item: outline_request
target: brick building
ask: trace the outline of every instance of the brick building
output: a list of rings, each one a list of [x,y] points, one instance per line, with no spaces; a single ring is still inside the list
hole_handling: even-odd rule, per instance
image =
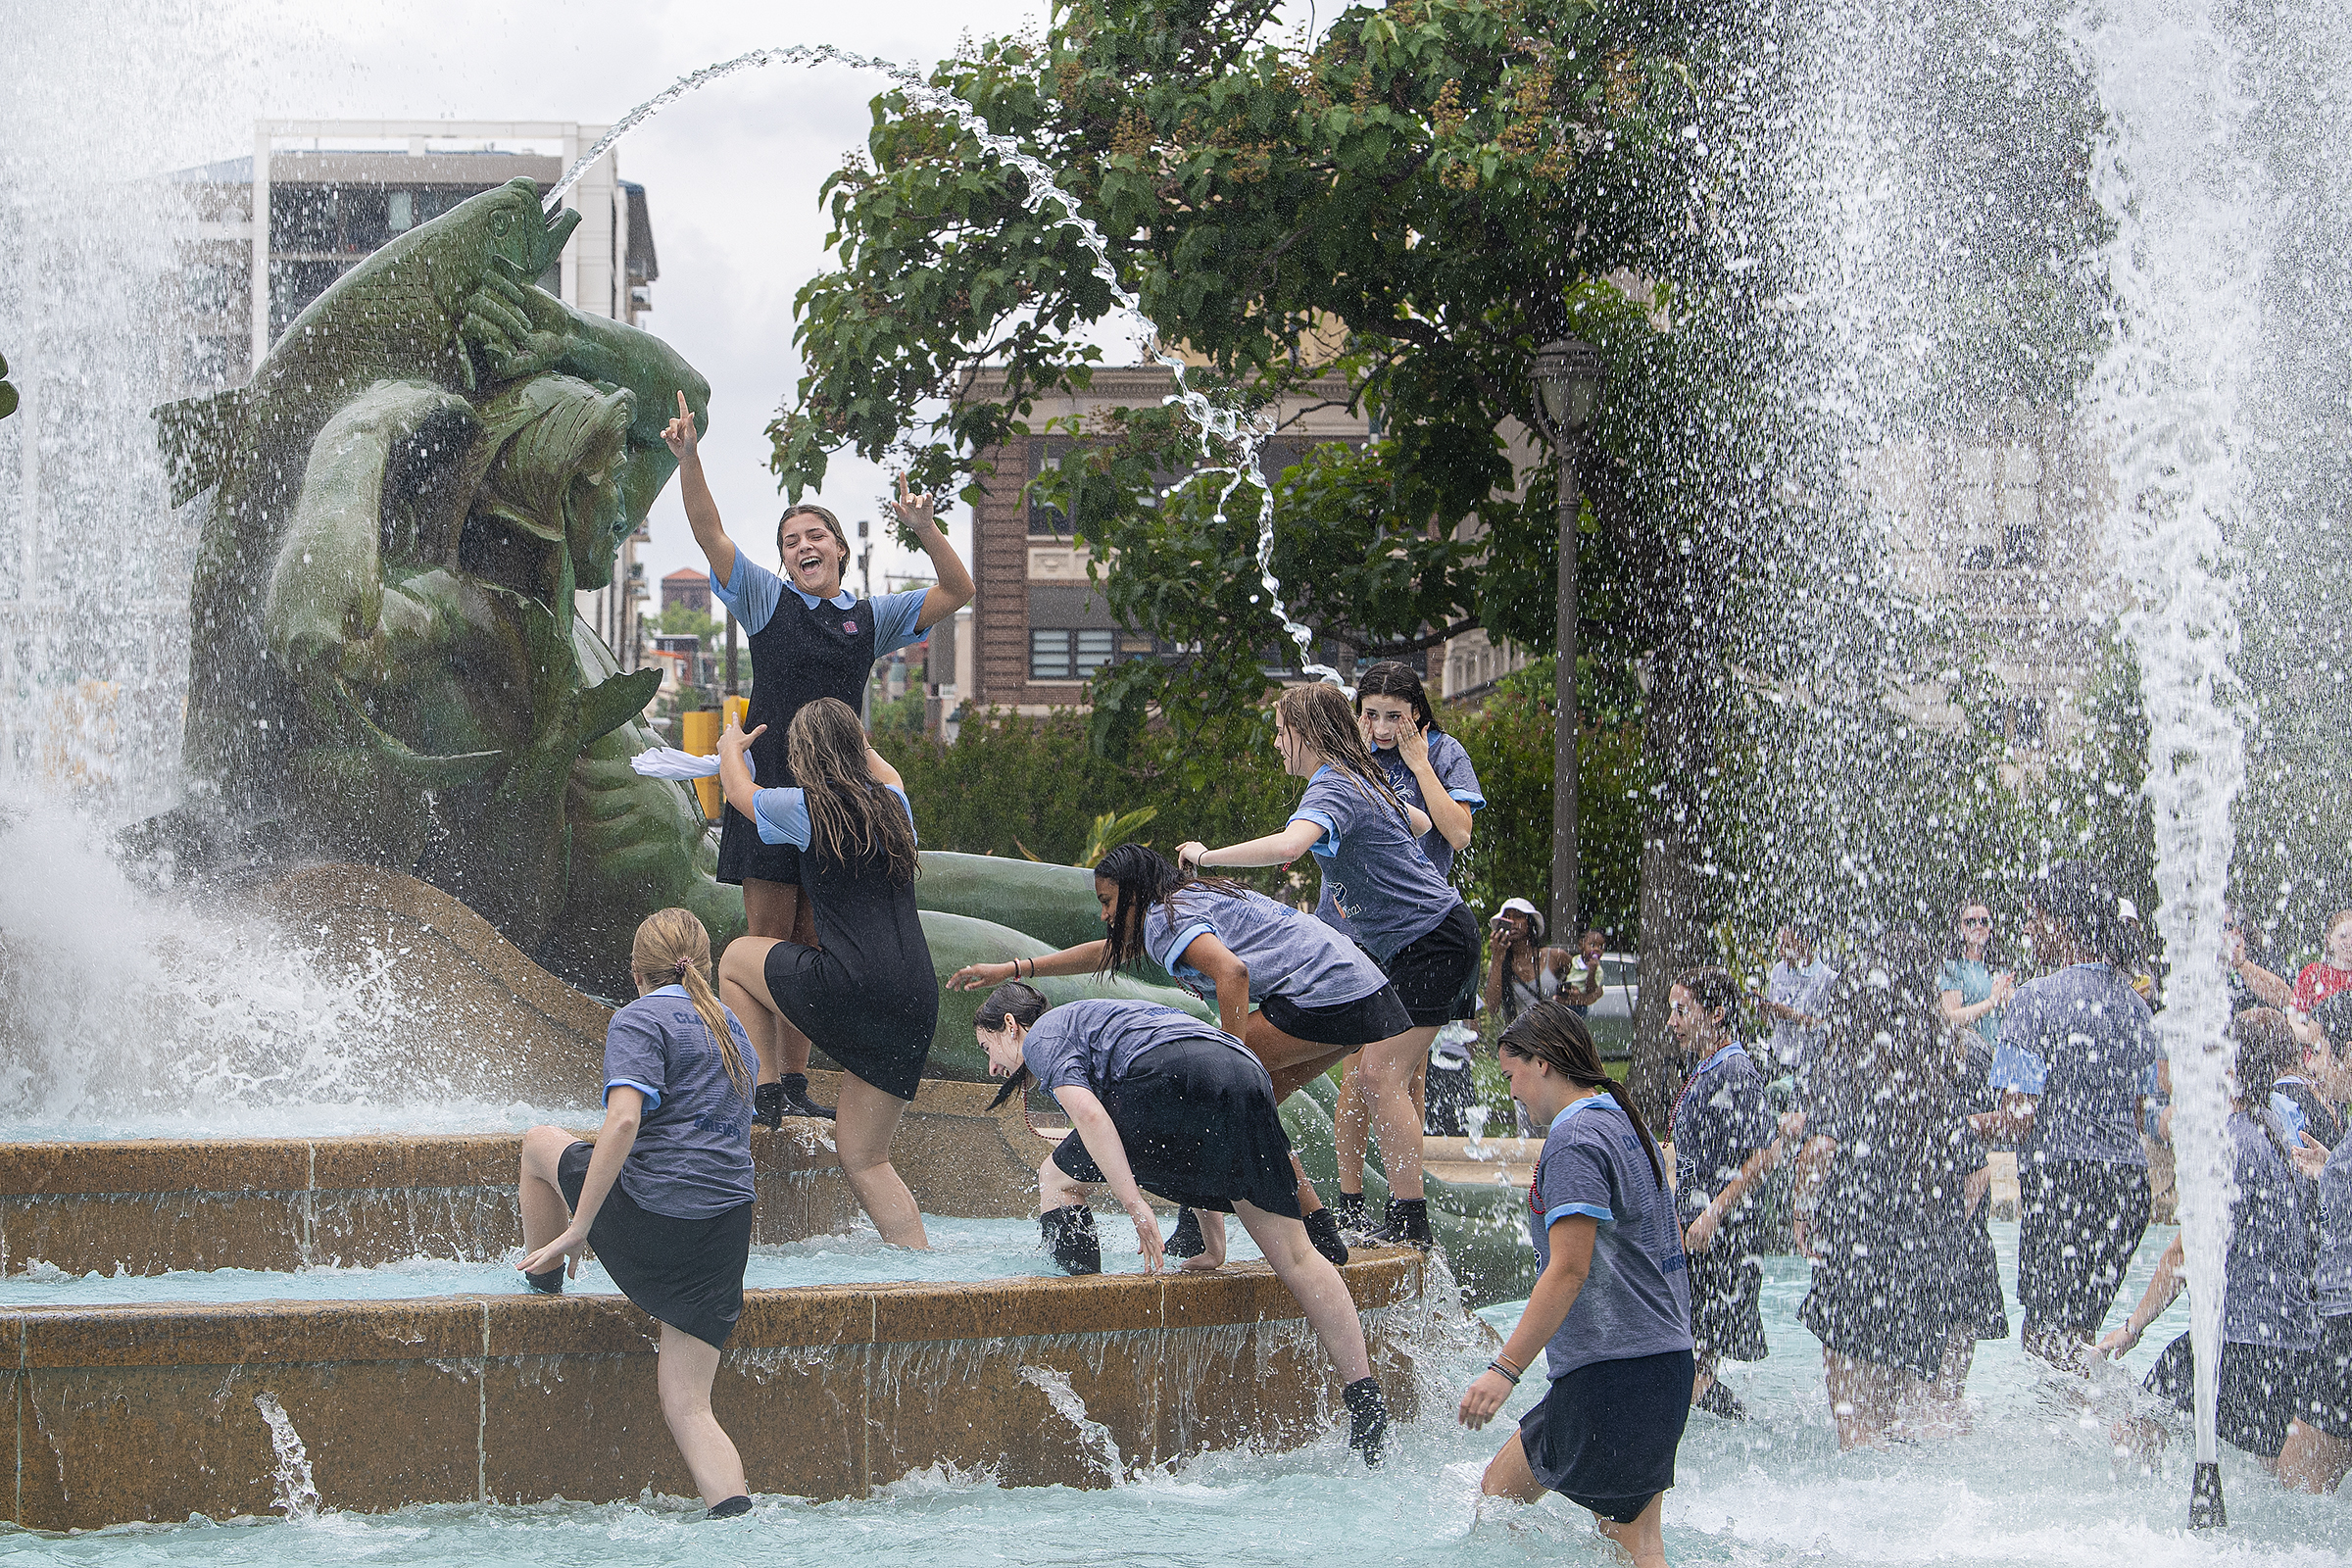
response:
[[[661,609],[665,612],[674,606],[681,606],[706,614],[711,613],[711,592],[710,578],[704,570],[688,567],[683,567],[664,575],[661,581]]]

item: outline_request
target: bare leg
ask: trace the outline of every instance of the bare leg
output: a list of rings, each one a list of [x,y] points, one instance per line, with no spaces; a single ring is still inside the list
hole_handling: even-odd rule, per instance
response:
[[[1425,1130],[1427,1125],[1427,1095],[1428,1057],[1426,1050],[1413,1065],[1411,1089],[1416,1126]]]
[[[1244,1200],[1235,1200],[1235,1213],[1266,1258],[1271,1268],[1298,1302],[1344,1383],[1352,1383],[1372,1375],[1356,1304],[1334,1265],[1315,1250],[1300,1221],[1269,1213]]]
[[[836,1152],[855,1195],[887,1244],[925,1250],[929,1244],[916,1203],[889,1160],[889,1146],[906,1103],[847,1072],[841,1075],[835,1129]]]
[[[1952,1334],[1947,1341],[1944,1357],[1935,1379],[1917,1382],[1912,1398],[1917,1407],[1916,1425],[1923,1436],[1938,1437],[1967,1436],[1972,1424],[1966,1401],[1966,1382],[1972,1366],[1976,1341],[1973,1335],[1963,1331]]]
[[[1624,1524],[1596,1516],[1595,1521],[1598,1530],[1618,1546],[1638,1568],[1663,1568],[1667,1561],[1663,1551],[1661,1523],[1663,1492],[1654,1494],[1642,1512],[1632,1523]]]
[[[1883,1446],[1893,1419],[1898,1374],[1896,1370],[1824,1349],[1825,1379],[1842,1449]]]
[[[711,1413],[710,1393],[721,1354],[720,1349],[668,1324],[662,1324],[658,1360],[658,1386],[663,1416],[707,1507],[749,1492],[738,1449]]]
[[[1663,1493],[1655,1494],[1640,1515],[1630,1525],[1595,1516],[1596,1528],[1640,1568],[1664,1568],[1661,1522]],[[1487,1467],[1482,1482],[1482,1494],[1528,1503],[1539,1501],[1545,1489],[1533,1477],[1520,1435],[1514,1431]]]
[[[2348,1471],[2352,1471],[2352,1440],[2329,1436],[2298,1419],[2291,1422],[2282,1451],[2277,1461],[2279,1480],[2290,1490],[2319,1494],[2333,1490]]]
[[[1227,1237],[1224,1214],[1215,1210],[1198,1209],[1194,1211],[1200,1224],[1205,1249],[1200,1254],[1181,1261],[1181,1269],[1204,1273],[1220,1267],[1227,1257]]]
[[[1412,1077],[1416,1061],[1424,1063],[1437,1027],[1426,1025],[1364,1048],[1350,1075],[1359,1081],[1377,1138],[1392,1198],[1412,1200],[1424,1198],[1422,1171],[1422,1121],[1413,1100]]]
[[[1696,1354],[1691,1399],[1693,1406],[1699,1401],[1716,1381],[1717,1357],[1703,1351]]]
[[[783,1022],[780,1011],[768,990],[764,966],[768,954],[781,938],[749,935],[730,942],[717,965],[719,999],[742,1021],[760,1058],[758,1080],[762,1083],[775,1082],[782,1070],[783,1054],[775,1028]]]
[[[743,888],[749,937],[798,941],[807,946],[815,946],[812,914],[798,885],[746,877]],[[738,1010],[761,1061],[760,1081],[773,1081],[783,1072],[807,1072],[811,1043],[779,1011],[770,1008],[757,1027],[752,1017]]]
[[[1540,1501],[1545,1490],[1535,1479],[1525,1453],[1521,1435],[1514,1429],[1487,1467],[1482,1479],[1483,1495],[1508,1498],[1525,1503]]]
[[[522,1145],[518,1189],[525,1255],[561,1236],[570,1223],[571,1213],[558,1184],[558,1165],[564,1152],[574,1139],[567,1130],[551,1126],[536,1126],[525,1134]]]
[[[1245,1044],[1268,1070],[1278,1106],[1299,1088],[1350,1054],[1348,1048],[1336,1048],[1296,1039],[1266,1021],[1262,1012],[1251,1012],[1247,1020]],[[1324,1206],[1316,1190],[1306,1176],[1295,1152],[1292,1160],[1302,1214],[1312,1214]],[[1360,1150],[1358,1159],[1360,1186]]]
[[[1364,1185],[1364,1162],[1369,1140],[1369,1111],[1363,1092],[1363,1061],[1360,1054],[1348,1061],[1333,1113],[1338,1181],[1341,1193],[1361,1195]]]

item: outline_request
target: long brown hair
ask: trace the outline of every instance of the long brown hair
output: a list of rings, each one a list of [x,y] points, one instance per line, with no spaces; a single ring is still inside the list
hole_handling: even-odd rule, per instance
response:
[[[735,1039],[728,1012],[712,989],[710,977],[711,956],[709,934],[699,918],[684,907],[668,907],[648,916],[635,931],[630,965],[637,980],[658,985],[678,984],[686,991],[695,1010],[716,1040],[728,1078],[746,1102],[752,1100],[755,1076]]]
[[[1142,934],[1143,916],[1150,904],[1163,905],[1172,922],[1178,918],[1173,900],[1179,891],[1197,887],[1224,897],[1242,898],[1250,890],[1230,878],[1187,876],[1163,857],[1144,845],[1129,843],[1112,848],[1094,868],[1095,877],[1112,882],[1117,890],[1110,916],[1102,973],[1106,975],[1146,956]]]
[[[1390,782],[1387,773],[1374,761],[1349,702],[1335,686],[1319,683],[1287,688],[1276,701],[1276,713],[1283,727],[1348,778],[1368,797],[1387,803],[1409,827],[1408,809]]]
[[[1359,672],[1353,709],[1360,715],[1364,698],[1372,696],[1391,696],[1402,699],[1409,705],[1418,723],[1432,734],[1444,733],[1440,720],[1429,700],[1422,678],[1399,661],[1382,661]]]
[[[975,1026],[993,1034],[1002,1031],[1008,1021],[1017,1022],[1026,1030],[1053,1004],[1042,992],[1025,982],[1007,981],[994,988],[976,1010]],[[996,1109],[1031,1082],[1034,1076],[1024,1061],[1007,1080],[991,1102],[989,1109]]]
[[[1540,1060],[1577,1086],[1604,1090],[1640,1134],[1657,1185],[1664,1188],[1663,1165],[1655,1144],[1636,1103],[1605,1074],[1586,1022],[1569,1004],[1546,998],[1528,1009],[1501,1034],[1497,1048],[1529,1060]]]
[[[906,809],[868,770],[866,731],[856,713],[842,701],[827,697],[808,702],[794,716],[787,732],[787,762],[796,784],[804,790],[810,822],[810,850],[841,863],[868,856],[882,858],[890,882],[911,884],[920,869],[914,834]]]
[[[825,526],[840,546],[842,551],[841,568],[845,575],[853,557],[843,526],[836,515],[828,508],[809,502],[804,502],[790,506],[779,517],[776,536],[779,559],[782,555],[784,526],[797,515],[809,514],[816,516]]]

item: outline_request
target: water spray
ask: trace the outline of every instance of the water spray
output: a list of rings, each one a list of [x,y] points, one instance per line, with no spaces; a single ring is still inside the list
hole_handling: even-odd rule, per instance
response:
[[[1347,689],[1338,669],[1313,661],[1313,631],[1291,614],[1272,565],[1274,543],[1274,494],[1259,462],[1263,443],[1274,432],[1270,421],[1240,409],[1220,405],[1190,384],[1186,363],[1171,351],[1111,259],[1106,236],[1080,210],[1078,200],[1063,188],[1052,169],[992,128],[971,105],[949,90],[933,86],[914,68],[828,45],[796,45],[752,51],[690,73],[620,118],[565,171],[545,199],[550,216],[584,172],[630,131],[687,94],[741,72],[775,65],[841,65],[887,75],[913,104],[949,117],[1028,182],[1023,208],[1044,219],[1049,201],[1061,208],[1057,225],[1074,231],[1094,258],[1093,271],[1110,290],[1116,305],[1143,324],[1136,349],[1172,372],[1176,390],[1163,402],[1181,407],[1197,427],[1202,465],[1186,482],[1220,476],[1228,479],[1218,496],[1213,521],[1221,527],[1228,521],[1224,505],[1245,480],[1257,485],[1259,496],[1256,556],[1260,585],[1283,631],[1297,647],[1301,672]]]

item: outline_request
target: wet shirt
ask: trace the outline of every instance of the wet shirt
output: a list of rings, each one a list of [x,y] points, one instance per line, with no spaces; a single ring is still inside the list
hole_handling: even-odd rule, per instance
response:
[[[1743,1048],[1735,1042],[1716,1051],[1690,1076],[1674,1105],[1670,1124],[1675,1165],[1677,1197],[1683,1224],[1687,1227],[1739,1173],[1755,1152],[1772,1144],[1778,1125],[1765,1102],[1763,1078]],[[1744,1200],[1738,1209],[1723,1216],[1717,1246],[1744,1220],[1747,1205]]]
[[[1431,769],[1448,796],[1477,813],[1487,803],[1467,750],[1452,736],[1434,731],[1427,736],[1427,752]],[[1427,810],[1427,801],[1419,780],[1396,748],[1375,749],[1371,755],[1400,798],[1408,805]],[[1449,879],[1457,851],[1435,826],[1418,841],[1440,877]],[[1356,936],[1346,917],[1339,912],[1327,879],[1315,913],[1350,939]]]
[[[1049,1008],[1023,1038],[1023,1058],[1041,1088],[1049,1092],[1065,1087],[1086,1087],[1100,1096],[1108,1085],[1124,1078],[1142,1054],[1170,1041],[1198,1039],[1226,1044],[1248,1055],[1246,1049],[1212,1024],[1159,1004],[1136,1001],[1087,1000]]]
[[[1323,831],[1311,848],[1322,868],[1325,899],[1361,944],[1384,965],[1400,950],[1436,928],[1461,899],[1437,870],[1396,809],[1363,783],[1326,763],[1313,776],[1290,820],[1311,822]],[[1339,926],[1319,908],[1327,922]]]
[[[1352,1002],[1375,993],[1388,983],[1386,975],[1353,944],[1320,920],[1251,890],[1233,897],[1199,886],[1179,889],[1172,899],[1152,904],[1143,916],[1145,950],[1174,980],[1204,1000],[1214,999],[1214,984],[1186,958],[1194,942],[1203,936],[1212,936],[1248,966],[1250,1003],[1278,995],[1302,1007],[1327,1007]]]
[[[1602,1092],[1572,1102],[1553,1120],[1531,1181],[1529,1230],[1540,1272],[1550,1263],[1550,1227],[1566,1216],[1585,1215],[1597,1221],[1589,1276],[1546,1348],[1547,1375],[1555,1380],[1593,1362],[1636,1358],[1692,1348],[1687,1264],[1670,1192],[1655,1178],[1642,1137],[1610,1096]]]
[[[2332,1151],[2343,1138],[2347,1127],[2340,1109],[2329,1103],[2316,1085],[2301,1077],[2290,1076],[2278,1079],[2269,1098],[2272,1110],[2277,1114],[2292,1145],[2298,1135],[2305,1135],[2325,1149]]]
[[[755,823],[761,841],[768,844],[787,844],[805,850],[809,847],[812,829],[804,789],[796,786],[758,790],[755,799]],[[913,820],[911,805],[902,789],[895,785],[885,785],[906,810],[911,826]]]
[[[2020,1158],[2086,1160],[2144,1167],[2139,1101],[2156,1095],[2158,1054],[2148,1005],[2112,966],[2094,963],[2074,965],[2020,986],[2006,1008],[1989,1078],[1993,1089],[2038,1097],[2032,1126],[2019,1140]]]
[[[762,630],[773,616],[785,591],[794,592],[810,611],[825,602],[845,612],[854,609],[858,600],[846,590],[827,602],[791,586],[787,581],[754,562],[738,546],[730,580],[723,584],[712,579],[711,591],[749,635]],[[917,623],[927,589],[914,589],[874,599],[874,658],[879,659],[922,639]]]
[[[720,1047],[682,987],[671,984],[620,1007],[609,1023],[604,1071],[607,1097],[616,1086],[638,1089],[646,1099],[638,1134],[617,1180],[622,1189],[642,1209],[678,1219],[707,1218],[754,1200],[753,1169],[749,1147],[752,1105],[728,1075]],[[748,1071],[758,1061],[742,1026],[730,1010],[728,1027]]]
[[[1778,961],[1768,973],[1766,994],[1770,1000],[1815,1019],[1824,1015],[1831,987],[1838,972],[1818,956],[1802,968],[1793,967],[1785,960]],[[1771,1048],[1772,1058],[1784,1069],[1801,1074],[1807,1067],[1812,1054],[1827,1038],[1827,1025],[1805,1025],[1785,1018],[1775,1022]]]
[[[2241,1110],[2230,1115],[2228,1128],[2233,1146],[2235,1197],[2231,1203],[2224,1303],[2225,1340],[2230,1343],[2307,1350],[2318,1343],[2319,1324],[2313,1301],[2313,1234],[2308,1206],[2312,1197],[2309,1185],[2279,1152],[2256,1116]]]
[[[2352,1136],[2337,1144],[2324,1166],[2317,1185],[2320,1241],[2314,1285],[2317,1311],[2325,1318],[2352,1314]]]

